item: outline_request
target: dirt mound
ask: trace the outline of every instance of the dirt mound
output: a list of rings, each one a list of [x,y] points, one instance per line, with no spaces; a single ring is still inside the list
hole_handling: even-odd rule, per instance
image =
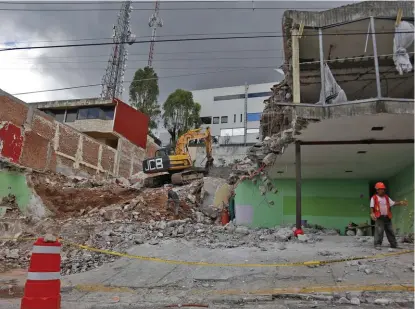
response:
[[[75,178],[71,179],[60,175],[49,173],[45,174],[33,173],[31,177],[31,181],[34,189],[41,199],[44,205],[52,212],[55,217],[60,217],[75,216],[82,213],[84,209],[86,211],[99,207],[100,208],[115,204],[123,204],[138,196],[140,191],[130,188],[125,188],[115,183],[108,184],[96,182],[90,182],[82,188],[76,185],[80,182]],[[91,187],[95,185],[97,187]]]

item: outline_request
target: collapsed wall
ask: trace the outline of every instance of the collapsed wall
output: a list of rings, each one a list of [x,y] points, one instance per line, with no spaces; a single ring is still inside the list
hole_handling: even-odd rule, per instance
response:
[[[66,175],[79,175],[84,177],[97,176],[103,176],[128,177],[142,170],[142,162],[146,154],[145,150],[133,144],[123,137],[119,136],[119,142],[116,149],[101,143],[71,127],[57,121],[52,117],[0,90],[0,103],[2,107],[0,111],[0,159],[24,167],[40,171],[50,171],[62,173]]]

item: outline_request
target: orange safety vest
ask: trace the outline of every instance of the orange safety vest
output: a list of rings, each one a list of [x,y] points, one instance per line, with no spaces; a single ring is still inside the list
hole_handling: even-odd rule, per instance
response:
[[[377,218],[379,218],[381,216],[379,200],[377,195],[376,194],[373,196],[374,204],[374,213],[376,217]],[[388,219],[392,219],[392,214],[389,199],[389,197],[385,194],[384,196],[386,200],[387,212],[387,216],[390,218]]]

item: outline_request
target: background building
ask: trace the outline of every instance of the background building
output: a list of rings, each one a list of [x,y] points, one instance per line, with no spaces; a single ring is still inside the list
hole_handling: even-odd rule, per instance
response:
[[[89,99],[53,101],[47,102],[32,103],[31,106],[38,108],[58,121],[64,123],[101,142],[116,149],[120,135],[124,137],[134,144],[146,150],[148,127],[148,117],[135,109],[119,100],[102,100],[98,98],[91,98]]]
[[[262,84],[246,85],[230,87],[208,89],[192,91],[194,100],[201,105],[201,110],[200,114],[202,121],[202,127],[210,126],[213,135],[221,145],[228,144],[251,144],[256,142],[259,132],[261,114],[264,108],[263,101],[272,95],[271,89],[276,83],[264,83]]]

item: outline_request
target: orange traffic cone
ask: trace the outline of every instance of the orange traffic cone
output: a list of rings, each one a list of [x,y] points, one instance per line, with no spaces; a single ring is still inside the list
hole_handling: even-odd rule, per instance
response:
[[[24,295],[21,302],[21,309],[60,309],[61,305],[60,286],[60,270],[61,258],[60,253],[61,247],[61,243],[57,240],[53,242],[45,242],[43,238],[39,238],[34,244],[30,261],[27,280],[24,291]]]

